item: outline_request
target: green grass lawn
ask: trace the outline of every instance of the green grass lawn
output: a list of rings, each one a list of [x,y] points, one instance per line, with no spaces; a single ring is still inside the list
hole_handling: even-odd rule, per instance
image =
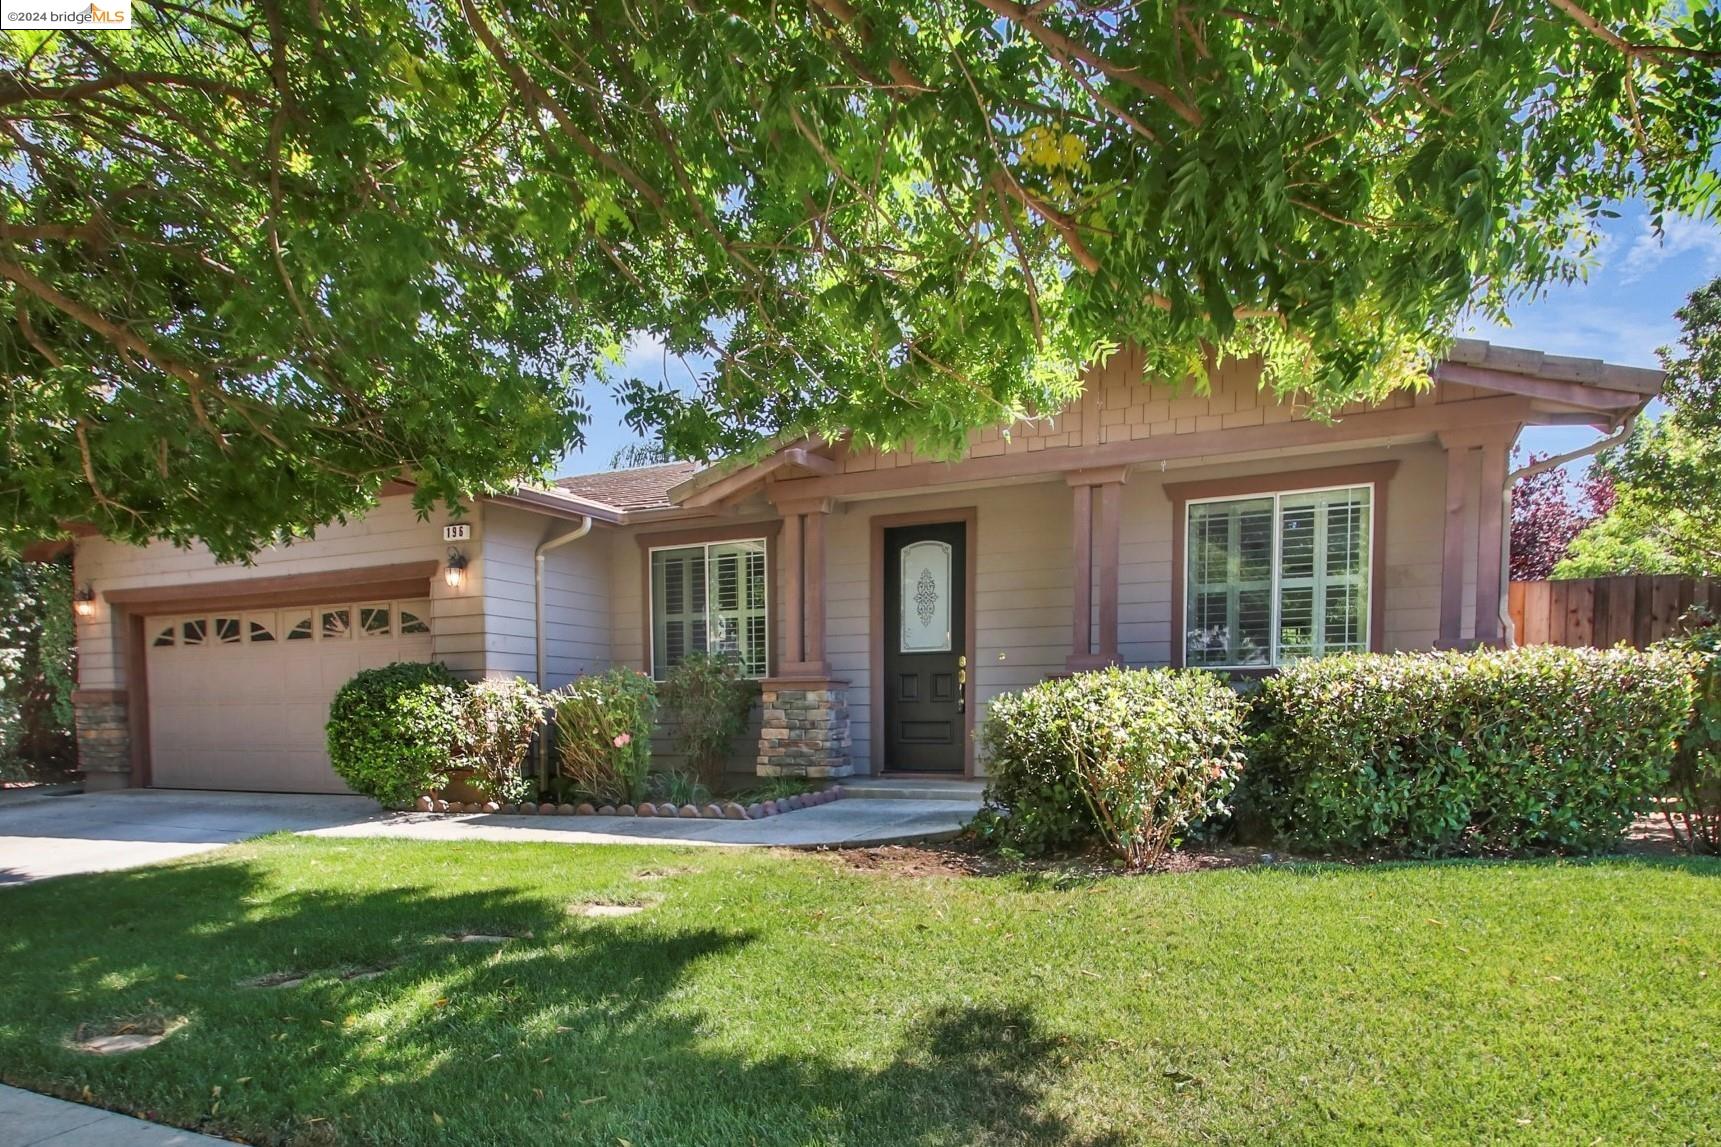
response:
[[[852,869],[836,857],[623,847],[377,842],[273,838],[166,867],[53,881],[0,892],[0,1080],[200,1129],[272,1143],[846,1144],[1232,1142],[1714,1142],[1721,1138],[1721,864],[1646,860],[1264,868],[1068,881],[1042,875],[909,877]],[[75,1031],[137,1016],[184,1021],[161,1045],[127,1056],[94,1057],[67,1046]],[[591,919],[578,911],[589,902],[647,902],[638,915]],[[279,973],[310,974],[299,987],[254,987],[246,982]],[[446,939],[473,932],[516,936],[502,945]],[[385,966],[370,980],[340,975]]]

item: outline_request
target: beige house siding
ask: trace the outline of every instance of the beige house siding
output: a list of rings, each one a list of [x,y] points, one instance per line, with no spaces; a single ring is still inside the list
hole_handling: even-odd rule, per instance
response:
[[[480,559],[484,568],[483,604],[485,675],[534,677],[536,670],[534,556],[537,545],[576,530],[579,524],[507,507],[486,504],[483,515],[485,533]],[[613,531],[596,524],[589,534],[548,552],[545,559],[545,604],[546,688],[559,688],[581,674],[606,669],[611,664],[612,596],[611,552],[617,541]]]
[[[871,632],[871,518],[972,505],[977,511],[975,602],[976,648],[971,652],[977,732],[991,698],[1063,673],[1071,645],[1072,565],[1072,495],[1062,480],[839,504],[828,527],[827,578],[828,656],[834,676],[848,679],[853,761],[860,772],[883,763],[872,762],[872,662],[878,642]],[[1165,482],[1288,472],[1322,466],[1397,460],[1400,466],[1387,488],[1386,583],[1375,590],[1386,595],[1384,644],[1387,649],[1430,648],[1437,636],[1445,460],[1438,445],[1420,444],[1405,447],[1321,452],[1316,456],[1277,457],[1220,465],[1175,467],[1163,472],[1133,472],[1125,483],[1120,529],[1119,654],[1131,666],[1169,665],[1175,629],[1172,623],[1172,504],[1164,491]]]
[[[93,585],[100,595],[109,591],[164,587],[207,582],[240,582],[250,578],[311,573],[428,559],[445,560],[448,547],[441,539],[442,526],[454,520],[444,509],[421,521],[407,496],[386,497],[366,517],[320,529],[315,536],[261,551],[250,566],[217,563],[204,547],[179,548],[163,541],[136,548],[93,537],[78,541],[74,565],[76,583]],[[426,591],[432,602],[433,656],[458,672],[473,675],[483,671],[483,565],[480,559],[469,570],[467,586],[458,591],[449,589],[439,577],[429,579]],[[79,687],[86,690],[123,689],[127,686],[119,635],[114,626],[114,609],[100,601],[94,618],[78,621]],[[473,523],[474,542],[462,544],[468,553],[478,554],[482,535],[481,514],[471,513],[459,520]]]

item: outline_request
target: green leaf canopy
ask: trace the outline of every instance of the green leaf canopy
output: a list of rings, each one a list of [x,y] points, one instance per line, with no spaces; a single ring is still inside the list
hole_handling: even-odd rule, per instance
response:
[[[1415,382],[1469,300],[1489,307],[1578,272],[1608,199],[1642,193],[1656,211],[1711,212],[1721,120],[1721,30],[1707,8],[1633,2],[1373,0],[1263,5],[929,0],[546,5],[517,0],[311,3],[135,1],[137,32],[8,33],[0,57],[0,362],[8,392],[0,497],[12,533],[40,533],[77,518],[121,539],[202,539],[227,558],[362,508],[386,480],[409,476],[426,505],[540,473],[581,436],[580,386],[641,334],[710,366],[692,389],[624,382],[630,421],[686,456],[744,452],[781,433],[854,434],[864,442],[951,451],[971,427],[1059,405],[1078,390],[1081,371],[1126,342],[1142,346],[1154,375],[1202,378],[1219,357],[1260,355],[1266,385],[1328,409]]]

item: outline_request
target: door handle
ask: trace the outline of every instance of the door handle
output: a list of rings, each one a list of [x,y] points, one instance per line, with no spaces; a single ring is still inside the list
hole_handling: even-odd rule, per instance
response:
[[[964,655],[959,657],[957,679],[958,689],[957,708],[958,714],[965,713],[966,705],[966,694],[967,676],[966,667],[968,658]]]

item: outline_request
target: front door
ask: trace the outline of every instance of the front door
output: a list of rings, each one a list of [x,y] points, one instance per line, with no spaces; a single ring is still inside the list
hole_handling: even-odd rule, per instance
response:
[[[966,525],[961,522],[888,528],[884,532],[884,586],[883,653],[885,750],[884,765],[888,771],[963,773],[965,760],[966,602]]]

